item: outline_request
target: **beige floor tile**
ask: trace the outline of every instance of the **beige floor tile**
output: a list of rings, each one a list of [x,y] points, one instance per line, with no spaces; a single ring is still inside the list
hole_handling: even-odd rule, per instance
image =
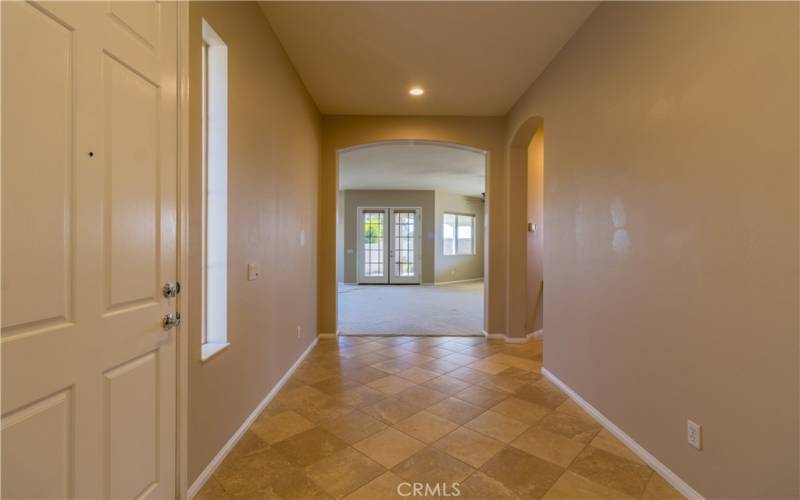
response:
[[[386,428],[386,424],[360,411],[357,410],[336,419],[328,422],[322,425],[324,429],[350,444],[352,444]]]
[[[314,463],[334,453],[339,450],[347,447],[347,443],[330,433],[318,427],[317,427],[294,436],[274,444],[273,448],[290,461],[293,465],[303,467]]]
[[[387,468],[390,468],[406,459],[424,447],[424,443],[392,428],[388,428],[352,445],[355,449],[363,453],[371,459]]]
[[[438,358],[432,361],[418,365],[421,368],[440,374],[444,374],[452,371],[464,365],[459,364],[452,361],[448,361]]]
[[[353,410],[352,408],[337,398],[329,397],[323,400],[319,400],[305,406],[299,407],[293,410],[310,421],[319,424],[338,418]]]
[[[500,373],[509,368],[509,365],[503,364],[487,359],[480,359],[468,365],[468,367],[491,375],[495,375]]]
[[[269,444],[273,444],[315,427],[315,423],[311,421],[294,411],[287,411],[276,415],[262,415],[256,419],[250,429],[254,434]]]
[[[473,468],[441,451],[432,447],[428,447],[411,456],[401,463],[392,468],[392,472],[409,482],[427,483],[431,485],[446,483],[460,482],[473,472]]]
[[[549,500],[620,500],[628,498],[633,498],[623,493],[604,486],[589,480],[569,471],[563,474],[552,488],[547,492],[543,498]]]
[[[564,468],[566,468],[581,451],[584,448],[585,444],[545,430],[536,428],[531,428],[512,441],[511,445],[530,454],[549,461]]]
[[[308,385],[294,388],[281,390],[275,398],[270,403],[268,407],[275,413],[302,407],[321,401],[325,400],[330,398],[326,394]]]
[[[538,381],[536,384],[525,384],[515,391],[515,397],[552,409],[556,409],[560,405],[567,399],[567,396],[557,390],[553,391],[548,386],[540,386]]]
[[[345,380],[338,376],[333,376],[311,385],[314,388],[328,395],[337,395],[349,390],[360,386],[360,383],[350,380]]]
[[[526,430],[529,425],[510,418],[492,411],[487,411],[463,425],[466,427],[504,443],[509,443]]]
[[[420,384],[429,380],[435,378],[440,375],[436,372],[424,369],[418,366],[416,366],[398,373],[398,376],[402,377],[415,383]]]
[[[442,400],[447,398],[447,395],[438,391],[429,388],[422,385],[417,385],[403,391],[397,395],[398,399],[407,403],[421,410],[433,405]]]
[[[232,500],[231,496],[227,494],[222,486],[216,478],[212,475],[206,482],[199,492],[195,495],[194,499],[199,500]]]
[[[463,390],[472,385],[449,375],[443,375],[430,380],[422,384],[424,386],[445,394],[450,395],[454,394]]]
[[[477,386],[471,386],[453,395],[457,398],[478,406],[488,409],[497,404],[508,397],[508,394]]]
[[[659,475],[657,473],[653,473],[641,498],[649,500],[673,500],[682,499],[685,497],[677,491]]]
[[[478,385],[485,388],[508,393],[513,394],[523,386],[529,383],[514,376],[508,376],[505,371],[498,375],[489,375]]]
[[[340,498],[354,491],[384,473],[384,467],[352,448],[348,447],[313,464],[306,469],[306,473],[311,480],[333,497]]]
[[[386,398],[386,394],[366,386],[360,386],[355,388],[347,390],[337,396],[337,400],[347,405],[360,408],[374,404]]]
[[[394,428],[419,440],[426,443],[432,443],[457,428],[458,424],[437,415],[424,410],[403,420],[394,425]]]
[[[434,447],[471,466],[477,468],[481,466],[504,447],[504,443],[464,427],[460,427],[434,443]]]
[[[585,443],[589,443],[597,434],[602,428],[597,422],[577,417],[564,413],[558,411],[554,411],[544,417],[537,425],[538,427],[567,437]]]
[[[461,425],[471,420],[485,411],[483,408],[454,397],[450,397],[439,402],[432,406],[428,407],[427,411]]]
[[[391,374],[397,374],[416,365],[411,361],[393,358],[377,363],[373,364],[372,367]]]
[[[439,358],[445,361],[451,361],[458,364],[462,365],[468,365],[473,362],[478,361],[479,358],[458,353],[455,353],[441,358]]]
[[[269,486],[269,488],[260,492],[262,494],[266,493],[274,495],[282,500],[329,500],[334,498],[308,477],[308,476],[303,470],[298,470],[279,478]],[[272,497],[267,495],[267,499]]]
[[[503,484],[507,488],[513,491],[522,498],[540,498],[553,486],[564,471],[564,469],[549,462],[512,447],[506,447],[481,467],[481,472]]]
[[[478,500],[513,499],[518,498],[515,493],[500,482],[477,470],[459,485],[459,493],[458,498]]]
[[[263,451],[269,447],[267,442],[262,439],[253,432],[253,427],[251,426],[242,436],[240,440],[229,454],[228,457],[246,456]]]
[[[405,481],[389,471],[388,471],[344,498],[347,500],[393,500],[407,498],[398,493],[398,486]]]
[[[235,497],[247,497],[267,487],[273,482],[282,476],[292,473],[295,469],[287,458],[274,449],[269,449],[252,455],[225,460],[217,470],[214,475],[228,494]]]
[[[653,472],[649,467],[630,461],[608,452],[587,445],[571,464],[569,470],[599,484],[634,497],[640,497],[644,492],[648,482]]]
[[[631,461],[645,465],[645,464],[637,455],[605,429],[601,429],[600,431],[589,444],[596,448],[604,450]]]
[[[399,376],[391,375],[374,380],[366,385],[388,395],[396,395],[404,390],[415,386],[415,383]]]
[[[486,374],[477,370],[464,366],[447,373],[448,376],[454,377],[465,382],[472,384],[478,385],[486,380]]]
[[[389,425],[392,425],[410,416],[419,411],[417,407],[393,397],[389,397],[369,406],[362,408],[362,411],[376,418]]]
[[[552,411],[547,408],[528,401],[513,397],[509,397],[491,408],[491,410],[518,421],[532,425],[538,422],[545,416]]]

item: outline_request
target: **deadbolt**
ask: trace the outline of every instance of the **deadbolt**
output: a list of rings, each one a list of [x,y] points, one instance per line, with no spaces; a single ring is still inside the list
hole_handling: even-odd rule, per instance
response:
[[[164,316],[162,321],[162,325],[165,330],[169,330],[176,327],[180,325],[181,319],[180,313],[176,312],[174,313],[169,313]]]
[[[176,297],[180,292],[181,288],[179,282],[169,282],[164,284],[162,288],[162,292],[164,296],[168,298],[172,297]]]

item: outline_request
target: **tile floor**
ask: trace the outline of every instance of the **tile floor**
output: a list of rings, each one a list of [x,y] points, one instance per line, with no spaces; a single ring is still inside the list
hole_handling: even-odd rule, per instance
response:
[[[476,499],[528,498],[572,499],[681,498],[677,492],[541,375],[542,343],[509,344],[472,337],[341,337],[321,340],[196,497],[202,499],[257,498],[282,499],[320,499],[339,498],[373,500],[411,497],[411,482],[429,486],[413,498],[441,498],[449,496]]]

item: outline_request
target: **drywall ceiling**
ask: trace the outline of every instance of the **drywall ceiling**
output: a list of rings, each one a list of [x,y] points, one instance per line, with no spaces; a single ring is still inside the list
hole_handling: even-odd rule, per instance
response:
[[[591,13],[597,2],[260,2],[262,9],[322,114],[401,115],[469,115],[500,116],[505,114]],[[414,99],[407,91],[413,85],[421,85],[427,90],[424,96]]]
[[[442,190],[469,196],[480,196],[485,190],[485,154],[477,151],[437,144],[414,142],[396,142],[365,146],[341,152],[339,158],[339,171],[340,189]]]

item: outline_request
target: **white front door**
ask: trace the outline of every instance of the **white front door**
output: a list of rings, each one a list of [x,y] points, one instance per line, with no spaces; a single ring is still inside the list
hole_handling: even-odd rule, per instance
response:
[[[163,329],[162,318],[176,309],[176,299],[163,296],[162,286],[176,278],[177,3],[143,2],[2,2],[2,486],[2,498],[166,498],[175,496],[176,329]]]
[[[421,212],[419,208],[358,207],[358,228],[357,277],[360,284],[420,284],[421,243],[420,216]]]

